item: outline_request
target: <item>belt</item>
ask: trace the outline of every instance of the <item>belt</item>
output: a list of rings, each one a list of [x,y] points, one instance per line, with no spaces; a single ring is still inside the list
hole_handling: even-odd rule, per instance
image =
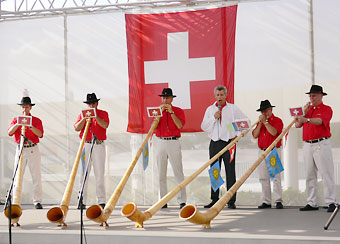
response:
[[[317,143],[324,140],[328,139],[330,137],[324,137],[322,138],[321,138],[313,140],[305,141],[305,142],[313,144],[313,143]]]
[[[95,140],[94,143],[96,144],[100,144],[104,143],[104,140]],[[92,143],[92,141],[85,141],[85,143]]]
[[[175,136],[176,137],[159,137],[159,139],[166,140],[176,140],[179,138]]]
[[[34,144],[24,144],[24,148],[28,148],[33,147],[37,145],[37,143],[32,143]]]

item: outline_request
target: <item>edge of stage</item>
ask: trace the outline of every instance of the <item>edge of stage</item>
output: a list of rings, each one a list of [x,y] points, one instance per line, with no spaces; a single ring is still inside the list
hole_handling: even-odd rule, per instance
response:
[[[163,209],[158,212],[150,219],[144,222],[144,228],[135,228],[134,222],[120,215],[121,206],[117,206],[108,220],[109,227],[101,227],[96,223],[87,219],[84,212],[84,224],[87,243],[127,243],[149,244],[156,243],[168,244],[176,242],[190,244],[211,244],[224,242],[228,239],[228,243],[333,243],[340,243],[340,214],[335,217],[328,230],[322,228],[332,214],[321,208],[319,211],[299,212],[298,207],[287,207],[280,210],[274,209],[258,209],[253,206],[239,206],[234,210],[224,208],[211,223],[211,229],[202,229],[201,225],[198,225],[179,219],[179,206],[171,206],[167,209]],[[43,210],[35,210],[32,205],[23,205],[23,213],[19,221],[21,227],[12,227],[12,243],[18,244],[25,243],[45,244],[56,243],[80,243],[80,211],[71,205],[66,218],[67,228],[62,228],[57,226],[47,220],[46,214],[50,207],[45,205]],[[3,214],[0,218],[0,243],[9,243],[8,219]],[[140,210],[144,211],[150,206],[140,206]],[[206,211],[199,205],[199,211]]]

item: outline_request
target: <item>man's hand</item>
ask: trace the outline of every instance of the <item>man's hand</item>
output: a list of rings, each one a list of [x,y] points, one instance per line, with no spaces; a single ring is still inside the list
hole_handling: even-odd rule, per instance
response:
[[[173,112],[172,107],[170,104],[162,104],[161,107],[164,111],[171,113]]]
[[[262,123],[266,122],[267,119],[265,115],[261,114],[259,117],[259,121]]]
[[[309,102],[305,104],[304,107],[304,112],[305,114],[309,111],[311,103],[312,102]]]
[[[214,115],[215,119],[219,119],[221,116],[221,112],[219,109]]]

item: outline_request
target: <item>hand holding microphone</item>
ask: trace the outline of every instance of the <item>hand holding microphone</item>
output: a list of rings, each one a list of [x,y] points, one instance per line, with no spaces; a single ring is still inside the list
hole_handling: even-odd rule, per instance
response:
[[[218,105],[218,110],[214,115],[215,119],[220,119],[221,115],[221,105]]]

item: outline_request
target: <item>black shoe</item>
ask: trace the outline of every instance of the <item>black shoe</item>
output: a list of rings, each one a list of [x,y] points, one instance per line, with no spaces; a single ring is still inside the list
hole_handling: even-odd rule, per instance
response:
[[[281,202],[277,202],[276,205],[276,209],[283,209],[283,204]]]
[[[43,205],[42,207],[41,203],[36,203],[35,205],[35,209],[43,209]]]
[[[306,206],[299,209],[301,211],[306,211],[319,210],[319,207],[313,207],[308,204]]]
[[[216,200],[211,200],[213,201],[209,204],[204,206],[204,208],[210,208],[218,201]]]
[[[185,205],[186,207],[186,203],[181,203],[180,205],[180,209],[182,209]]]
[[[101,209],[104,209],[106,204],[104,203],[100,203],[102,204],[98,204],[103,208]]]
[[[231,209],[236,209],[236,207],[235,203],[228,203],[228,208]]]
[[[271,204],[261,203],[263,204],[257,207],[260,209],[262,209],[271,208]]]
[[[164,205],[163,205],[162,209],[168,208],[167,204],[166,204]]]
[[[82,209],[86,209],[86,205],[84,204],[82,204],[81,207]],[[80,206],[78,206],[77,209],[80,209]]]
[[[334,212],[334,211],[336,207],[336,205],[332,203],[333,204],[330,204],[327,210],[327,212]]]

